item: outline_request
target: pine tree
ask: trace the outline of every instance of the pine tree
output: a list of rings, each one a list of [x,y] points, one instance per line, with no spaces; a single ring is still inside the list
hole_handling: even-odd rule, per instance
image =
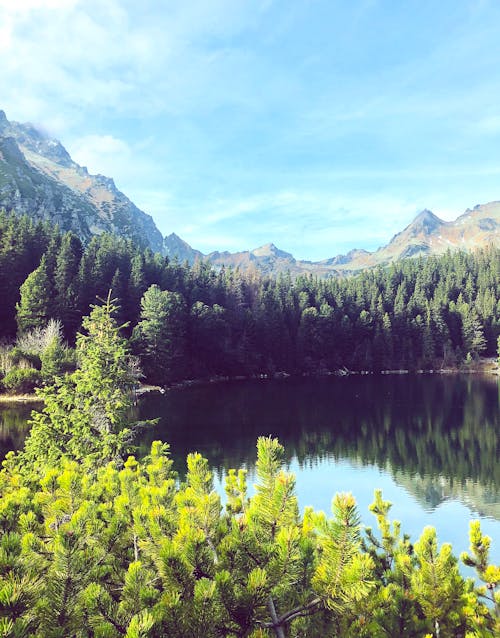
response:
[[[472,310],[466,314],[463,320],[462,332],[463,338],[463,347],[465,353],[469,353],[473,358],[477,358],[486,348],[487,344],[484,335],[484,331],[476,311]]]
[[[83,327],[86,332],[77,335],[77,354],[79,367],[73,374],[56,378],[53,384],[39,390],[45,402],[44,410],[34,414],[31,431],[26,441],[25,448],[19,458],[24,466],[42,467],[46,464],[54,464],[64,457],[98,466],[112,459],[120,458],[130,446],[130,432],[126,427],[128,420],[128,412],[132,402],[132,390],[136,381],[131,371],[130,358],[126,341],[120,335],[120,328],[112,317],[117,308],[109,297],[102,305],[94,307],[89,317],[84,318]]]
[[[80,240],[72,233],[68,233],[63,236],[57,256],[54,275],[55,303],[58,318],[62,321],[67,338],[73,340],[81,320],[80,315],[78,292],[78,273],[83,250]]]
[[[46,256],[43,256],[39,266],[25,280],[20,289],[20,302],[16,305],[18,332],[21,334],[30,330],[43,327],[46,325],[52,313],[52,288],[48,272]]]
[[[185,338],[187,318],[186,304],[180,294],[168,291],[161,291],[157,285],[152,285],[144,294],[141,303],[141,318],[133,333],[133,339],[143,362],[144,372],[149,381],[164,385],[183,377],[185,362]]]
[[[484,607],[477,605],[473,618],[477,623],[477,630],[488,632],[492,631],[494,635],[500,635],[500,567],[490,563],[490,553],[491,539],[482,533],[480,524],[478,520],[470,522],[470,551],[461,553],[461,559],[464,564],[475,569],[482,584],[476,588],[476,593],[479,599],[487,602],[491,606],[492,614],[488,613]]]

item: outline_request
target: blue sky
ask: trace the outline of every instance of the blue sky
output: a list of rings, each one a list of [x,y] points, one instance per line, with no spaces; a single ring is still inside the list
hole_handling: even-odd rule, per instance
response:
[[[345,0],[185,0],[181,1],[61,0],[0,0],[0,106],[11,120],[34,122],[62,141],[77,162],[115,179],[116,185],[153,218],[164,235],[174,231],[200,251],[250,249],[271,241],[299,258],[323,259],[356,247],[374,249],[385,243],[425,206],[447,220],[475,205],[500,198],[500,4],[497,0]]]

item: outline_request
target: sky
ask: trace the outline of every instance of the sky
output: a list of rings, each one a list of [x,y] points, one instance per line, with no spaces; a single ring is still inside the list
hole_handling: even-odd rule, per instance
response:
[[[204,254],[214,250],[247,250],[270,242],[302,259],[320,260],[356,248],[374,249],[385,244],[425,207],[449,221],[476,204],[500,199],[500,1],[494,0],[162,0],[0,0],[0,107],[11,121],[30,121],[61,141],[76,161],[91,171],[113,177],[117,186],[144,211],[151,214],[163,234],[176,233]]]

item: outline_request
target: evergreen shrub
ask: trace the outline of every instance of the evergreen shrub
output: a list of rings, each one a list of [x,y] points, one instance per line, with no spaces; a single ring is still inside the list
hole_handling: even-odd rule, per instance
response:
[[[41,386],[42,382],[42,374],[40,371],[33,368],[14,368],[4,376],[2,383],[7,392],[14,394],[21,394],[32,393],[34,389]]]

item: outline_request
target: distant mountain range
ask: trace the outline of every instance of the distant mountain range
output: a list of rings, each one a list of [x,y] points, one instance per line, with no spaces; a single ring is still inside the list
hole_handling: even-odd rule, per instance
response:
[[[247,270],[254,269],[269,275],[290,271],[292,275],[313,274],[322,277],[352,273],[379,265],[386,265],[399,259],[422,256],[442,254],[448,249],[471,250],[489,245],[500,245],[500,202],[493,202],[467,210],[454,221],[448,222],[444,221],[428,210],[423,211],[402,231],[394,236],[388,244],[373,252],[355,248],[346,254],[315,262],[295,259],[292,255],[277,248],[274,244],[270,243],[253,250],[233,253],[225,252],[215,252],[205,255],[193,249],[174,233],[164,239],[165,254],[193,263],[200,259],[206,259],[216,266],[232,266]]]
[[[311,274],[321,277],[342,275],[379,265],[386,265],[398,259],[439,254],[449,249],[461,249],[470,250],[491,244],[500,245],[500,202],[492,202],[469,209],[454,221],[445,222],[428,210],[424,210],[402,231],[394,236],[388,244],[373,252],[360,249],[316,262],[295,259],[292,254],[281,250],[271,243],[252,250],[233,253],[216,251],[206,255],[195,249],[174,233],[163,238],[151,216],[142,211],[117,189],[112,179],[101,175],[92,175],[83,167],[74,162],[60,142],[51,138],[32,125],[8,121],[4,112],[0,110],[0,207],[57,223],[62,230],[71,230],[86,241],[96,234],[111,232],[130,239],[139,245],[192,264],[200,260],[207,260],[216,267],[230,266],[274,276],[282,272],[290,271],[292,275]]]

